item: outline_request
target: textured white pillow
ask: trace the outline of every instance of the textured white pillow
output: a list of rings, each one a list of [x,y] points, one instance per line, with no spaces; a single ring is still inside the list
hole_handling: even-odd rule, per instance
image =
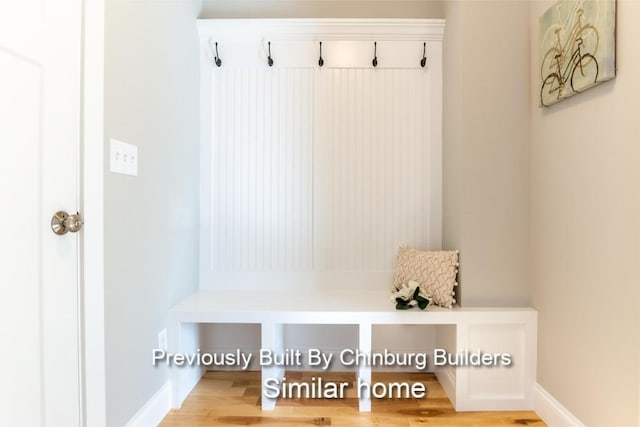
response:
[[[434,304],[449,308],[456,302],[454,298],[454,288],[457,284],[456,279],[458,268],[458,251],[423,251],[406,247],[401,247],[398,254],[393,285],[397,290],[403,284],[413,281],[418,282],[425,293],[431,297]]]

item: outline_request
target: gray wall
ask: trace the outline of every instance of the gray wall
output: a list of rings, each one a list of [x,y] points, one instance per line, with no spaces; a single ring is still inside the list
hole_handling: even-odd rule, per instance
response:
[[[638,137],[638,113],[640,109],[640,58],[637,54],[637,41],[640,37],[640,1],[617,0],[617,75],[615,79],[546,109],[538,108],[539,78],[531,78],[531,205],[532,277],[534,305],[538,312],[538,382],[586,425],[628,426],[640,424],[640,244],[640,145]],[[538,17],[554,3],[550,0],[531,2],[531,74],[538,77]]]
[[[200,18],[440,18],[444,17],[444,0],[386,0],[382,1],[358,0],[220,0],[203,0],[203,10]]]
[[[529,85],[529,3],[522,1],[452,1],[446,3],[445,11],[447,22],[444,51],[444,111],[443,136],[444,140],[443,239],[444,249],[460,249],[460,282],[458,298],[464,306],[528,306],[532,300],[528,277],[529,251]]]
[[[108,0],[106,5],[105,88],[105,158],[108,163],[108,139],[114,138],[137,145],[139,158],[139,177],[110,174],[105,164],[105,314],[106,332],[107,424],[113,426],[123,426],[168,379],[166,368],[153,368],[150,363],[151,350],[157,346],[157,333],[167,326],[167,310],[181,297],[197,288],[198,232],[199,62],[195,21],[200,8],[190,1],[142,1]]]

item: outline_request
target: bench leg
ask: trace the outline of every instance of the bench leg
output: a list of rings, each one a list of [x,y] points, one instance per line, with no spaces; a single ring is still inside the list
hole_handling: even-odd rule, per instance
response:
[[[200,349],[200,331],[199,324],[178,321],[170,318],[168,326],[168,341],[167,354],[194,354]],[[202,377],[206,369],[198,365],[192,365],[176,366],[172,364],[169,368],[172,391],[172,407],[176,409],[180,408],[183,402]]]
[[[372,324],[359,324],[359,351],[362,353],[370,354],[372,350]],[[370,364],[363,363],[358,366],[358,378],[355,384],[364,383],[371,384],[371,372],[372,370]],[[363,389],[359,391],[359,412],[371,412],[371,398],[368,389],[363,388]]]
[[[261,348],[271,350],[275,353],[280,355],[284,350],[284,336],[283,325],[269,322],[264,322],[261,326],[261,338],[262,342]],[[261,397],[262,411],[269,411],[274,409],[276,404],[277,399],[271,398],[265,396],[265,380],[274,378],[281,382],[284,377],[285,368],[281,366],[261,366],[262,378]]]

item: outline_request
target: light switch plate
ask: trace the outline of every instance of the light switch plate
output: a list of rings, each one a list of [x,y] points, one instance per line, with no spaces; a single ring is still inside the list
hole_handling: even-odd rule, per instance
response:
[[[113,173],[128,175],[133,176],[137,176],[138,172],[138,153],[137,146],[114,139],[110,139],[110,171]]]

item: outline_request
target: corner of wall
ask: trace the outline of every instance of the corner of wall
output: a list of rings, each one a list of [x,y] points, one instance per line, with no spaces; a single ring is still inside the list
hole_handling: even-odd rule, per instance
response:
[[[446,3],[445,69],[444,136],[443,242],[446,249],[460,249],[459,303],[468,306],[530,306],[531,294],[528,269],[529,249],[529,179],[530,115],[528,82],[529,72],[529,4],[524,2],[485,1],[454,1]],[[495,73],[493,67],[484,65],[502,63],[509,57],[509,73]]]

